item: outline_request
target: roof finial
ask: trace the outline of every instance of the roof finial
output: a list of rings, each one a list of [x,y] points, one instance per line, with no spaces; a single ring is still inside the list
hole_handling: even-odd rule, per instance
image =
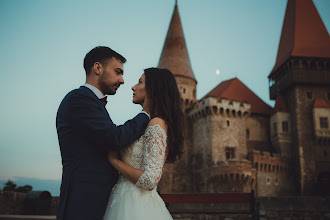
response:
[[[175,0],[175,5],[177,5],[177,0]]]

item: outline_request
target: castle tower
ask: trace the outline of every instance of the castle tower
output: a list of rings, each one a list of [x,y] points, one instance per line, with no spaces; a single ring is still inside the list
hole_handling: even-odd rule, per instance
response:
[[[183,101],[183,105],[184,109],[191,107],[196,100],[196,88],[197,82],[193,73],[186,44],[183,31],[179,13],[177,3],[176,1],[172,17],[163,48],[160,58],[158,66],[160,68],[166,68],[170,70],[175,76]]]
[[[276,99],[275,107],[274,108],[274,112],[270,119],[271,139],[272,144],[275,149],[275,152],[281,155],[282,157],[289,158],[291,157],[291,150],[290,152],[292,142],[291,139],[291,121],[290,114],[288,110],[286,102],[282,95],[279,94]]]
[[[170,70],[174,74],[181,96],[184,110],[191,107],[196,101],[196,88],[197,82],[193,73],[185,40],[181,22],[177,4],[176,2],[171,20],[165,41],[158,65],[159,68],[165,68]],[[158,186],[158,190],[162,193],[185,192],[191,192],[191,172],[189,162],[191,142],[191,132],[189,123],[185,118],[185,129],[184,152],[181,159],[172,164],[165,164],[164,170],[161,181]]]
[[[187,111],[188,118],[191,123],[192,137],[192,146],[190,150],[191,158],[192,178],[193,188],[195,192],[250,192],[252,189],[256,189],[256,170],[253,161],[247,155],[255,149],[270,151],[269,136],[269,119],[273,109],[265,103],[237,78],[234,78],[229,80],[222,82],[212,90],[194,106]]]
[[[322,99],[329,103],[330,95],[330,37],[314,5],[312,0],[288,0],[276,62],[274,67],[269,76],[270,86],[270,98],[275,100],[281,94],[287,104],[291,127],[291,138],[292,142],[290,152],[292,159],[292,164],[289,166],[294,167],[293,172],[298,195],[312,195],[325,192],[317,192],[318,185],[326,184],[330,185],[330,159],[328,150],[320,156],[325,149],[321,146],[325,144],[329,146],[329,141],[318,143],[317,140],[322,139],[330,140],[329,132],[314,132],[313,103],[318,99]],[[329,127],[329,117],[327,120],[327,128],[322,128],[323,130],[328,131]]]

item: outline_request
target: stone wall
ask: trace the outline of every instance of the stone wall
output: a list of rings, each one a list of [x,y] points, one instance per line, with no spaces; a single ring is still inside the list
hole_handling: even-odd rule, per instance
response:
[[[227,198],[231,201],[224,201],[220,203],[187,203],[167,204],[172,213],[173,218],[179,220],[199,219],[218,220],[245,220],[249,219],[254,220],[315,220],[330,220],[330,197],[302,197],[296,196],[294,197],[255,197],[254,203],[252,199],[250,202],[242,202],[232,201],[235,199]],[[0,219],[14,219],[15,216],[22,214],[25,193],[5,192],[0,191]],[[58,205],[59,197],[53,197],[50,217],[56,215],[56,210]],[[34,219],[30,217],[19,216],[19,219]],[[47,217],[46,219],[51,219]]]
[[[13,192],[9,191],[1,191],[0,189],[0,214],[22,214],[24,210],[24,199],[26,195],[26,193]]]
[[[302,219],[311,220],[330,220],[330,197],[256,197],[256,207],[257,205],[259,219],[266,220],[298,220]]]
[[[299,195],[315,195],[317,192],[318,177],[319,173],[324,172],[330,169],[330,161],[323,158],[319,158],[317,155],[318,150],[314,135],[313,110],[313,103],[315,99],[320,98],[328,101],[328,93],[330,92],[330,88],[325,86],[304,86],[300,85],[293,88],[288,92],[287,97],[289,105],[289,109],[291,116],[292,131],[293,149],[293,158],[295,162],[293,165],[297,174],[296,181],[299,187]]]
[[[248,152],[249,151],[253,150],[270,151],[270,147],[271,146],[270,141],[270,117],[265,115],[260,115],[251,113],[250,117],[247,118],[246,123],[246,130],[248,130],[247,141]]]
[[[26,196],[26,193],[13,192],[9,191],[1,191],[0,189],[0,214],[3,215],[19,215],[24,214],[24,200]],[[56,213],[57,208],[59,200],[59,197],[52,197],[50,213],[51,215],[55,215]]]

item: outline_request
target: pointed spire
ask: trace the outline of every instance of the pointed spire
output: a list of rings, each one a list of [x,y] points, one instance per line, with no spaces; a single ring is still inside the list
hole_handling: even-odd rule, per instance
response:
[[[290,57],[309,57],[330,58],[330,37],[312,0],[288,0],[282,31],[277,57],[276,63],[272,71],[273,72]]]
[[[179,76],[187,77],[192,79],[196,81],[195,77],[192,70],[188,52],[185,40],[181,22],[177,4],[177,0],[176,0],[174,9],[172,17],[163,48],[159,62],[158,67],[161,68],[166,68],[170,70],[174,75]]]

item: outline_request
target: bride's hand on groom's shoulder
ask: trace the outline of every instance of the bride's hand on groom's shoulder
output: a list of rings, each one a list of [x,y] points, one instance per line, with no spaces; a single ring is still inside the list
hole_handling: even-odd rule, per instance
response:
[[[118,161],[119,157],[119,152],[117,151],[109,151],[108,155],[108,159],[110,163],[114,163],[112,162],[117,159]]]

